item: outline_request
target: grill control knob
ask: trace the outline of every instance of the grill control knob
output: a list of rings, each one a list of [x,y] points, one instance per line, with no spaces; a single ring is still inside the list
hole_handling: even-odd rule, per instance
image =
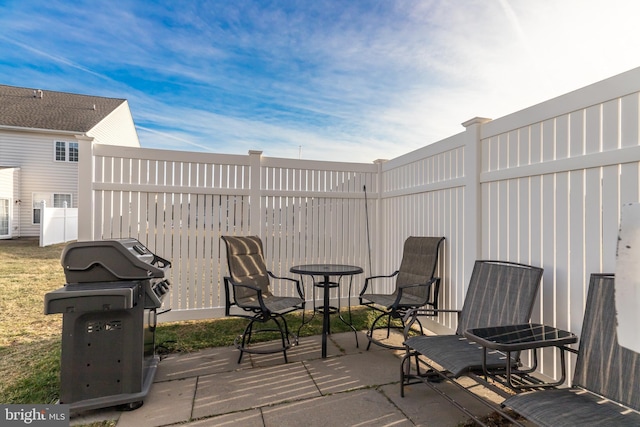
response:
[[[154,285],[153,289],[156,294],[157,295],[161,296],[165,294],[169,291],[169,285],[165,280]]]

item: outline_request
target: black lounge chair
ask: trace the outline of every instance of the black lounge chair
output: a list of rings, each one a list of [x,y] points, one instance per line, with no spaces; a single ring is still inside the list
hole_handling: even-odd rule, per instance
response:
[[[472,371],[482,372],[483,362],[483,347],[469,341],[461,335],[467,329],[484,327],[528,323],[543,273],[542,268],[512,262],[479,260],[475,262],[462,310],[436,310],[436,312],[458,312],[458,325],[455,335],[423,336],[414,336],[406,339],[404,343],[407,351],[401,362],[401,396],[404,396],[404,386],[418,382],[422,382],[436,389],[431,382],[446,379],[456,378]],[[487,352],[487,368],[493,370],[506,369],[506,357],[500,352]],[[408,312],[405,321],[407,330],[424,310],[419,309]],[[411,359],[415,360],[416,374],[411,373]],[[425,372],[421,372],[421,365],[429,369]],[[439,365],[443,369],[437,369],[432,363]],[[427,310],[427,314],[432,314],[433,310]],[[517,360],[513,360],[509,363],[516,364]],[[426,356],[428,361],[418,356]]]
[[[556,427],[561,426],[601,427],[640,426],[640,354],[620,346],[617,342],[614,276],[609,274],[591,274],[589,289],[572,386],[569,388],[534,391],[518,394],[506,400],[502,404],[540,426]]]
[[[387,339],[390,337],[390,327],[404,329],[404,323],[400,326],[392,326],[392,319],[398,319],[402,321],[408,310],[427,306],[437,310],[440,279],[434,277],[437,266],[440,245],[444,241],[444,237],[409,237],[404,244],[402,260],[399,269],[390,275],[382,276],[374,276],[366,278],[364,286],[359,295],[360,303],[381,312],[372,323],[367,333],[369,341],[367,348],[368,351],[372,342],[383,347],[395,349],[404,349],[404,346],[394,346],[373,338],[373,333],[381,319],[387,318]],[[376,279],[396,277],[395,283],[396,287],[393,293],[385,294],[367,293],[369,283]]]
[[[297,310],[302,310],[304,315],[305,302],[299,280],[274,275],[267,269],[264,259],[262,241],[258,236],[221,236],[226,245],[229,276],[224,277],[226,295],[225,300],[225,315],[250,319],[243,334],[236,339],[235,344],[240,351],[239,364],[245,352],[257,354],[283,352],[285,363],[288,361],[286,351],[293,345],[297,344],[297,336],[293,336],[293,344],[290,339],[290,334],[284,314]],[[252,332],[274,331],[279,332],[281,339],[282,347],[251,347]],[[297,296],[274,296],[270,289],[270,278],[290,281],[294,284]],[[253,327],[256,322],[263,323],[273,322],[277,328],[264,328],[254,331]],[[232,311],[234,305],[241,310]]]

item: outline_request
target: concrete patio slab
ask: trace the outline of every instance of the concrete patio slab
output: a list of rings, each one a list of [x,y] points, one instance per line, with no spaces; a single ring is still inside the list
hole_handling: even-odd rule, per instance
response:
[[[300,362],[304,360],[318,359],[321,358],[321,335],[300,338],[298,345],[291,347],[287,352],[287,357],[289,362]],[[273,353],[271,354],[248,354],[244,357],[250,358],[253,367],[264,367],[284,364],[284,358],[282,353]],[[335,344],[330,338],[327,342],[327,355],[330,357],[342,355],[342,351]],[[259,344],[253,347],[260,349]],[[236,354],[240,351],[236,350]]]
[[[244,368],[249,368],[251,363],[250,358],[244,358],[241,364],[236,363],[240,352],[234,347],[221,347],[217,348],[212,348],[191,353],[180,353],[163,356],[156,373],[155,382],[159,382],[193,377],[222,372],[226,372]]]
[[[196,389],[197,377],[185,379],[155,383],[152,387],[144,402],[143,406],[133,411],[123,412],[118,421],[117,427],[155,427],[188,421],[191,419],[191,408]]]
[[[193,418],[197,418],[277,404],[286,401],[291,401],[320,396],[319,391],[306,368],[300,362],[296,362],[272,367],[256,368],[245,370],[215,374],[199,377],[198,386],[193,407]]]
[[[359,332],[360,347],[356,347],[354,332],[330,334],[328,345],[329,358],[321,359],[321,336],[306,337],[288,352],[290,362],[285,364],[281,354],[265,355],[246,355],[241,364],[237,364],[238,351],[235,347],[213,348],[188,354],[169,355],[161,360],[153,386],[142,407],[131,412],[119,412],[109,408],[82,413],[71,418],[71,426],[105,420],[117,420],[117,427],[155,427],[176,425],[199,426],[221,426],[238,425],[250,427],[350,425],[439,426],[457,426],[468,418],[439,395],[422,383],[406,387],[406,397],[401,398],[399,388],[401,351],[395,351],[374,345],[366,352],[367,339],[364,332]],[[493,411],[450,384],[437,384],[458,401],[481,417]],[[490,398],[490,392],[469,379],[463,378],[460,382]]]
[[[364,331],[357,331],[357,342],[358,346],[356,346],[356,333],[352,332],[348,332],[335,334],[331,334],[328,341],[332,343],[339,349],[341,355],[356,354],[365,351],[368,340]]]
[[[412,422],[405,417],[382,393],[373,389],[365,389],[347,393],[339,393],[329,396],[276,406],[263,409],[264,427],[296,426],[315,427],[354,425],[368,426],[413,426]]]
[[[399,359],[390,352],[370,351],[333,358],[313,360],[304,362],[320,391],[323,395],[361,388],[397,382],[400,378]]]
[[[76,426],[80,426],[89,425],[93,423],[99,423],[105,421],[112,421],[117,422],[123,412],[112,408],[104,408],[100,409],[84,411],[79,414],[72,415],[70,421],[70,427]]]
[[[405,387],[405,397],[400,397],[400,384],[381,386],[381,391],[417,426],[440,427],[448,427],[457,426],[466,421],[468,417],[448,402],[440,395],[425,384],[417,384]],[[489,408],[450,383],[435,384],[448,395],[453,398],[460,404],[478,416],[483,416],[491,412]]]
[[[186,427],[231,427],[229,426],[238,427],[264,427],[264,423],[261,409],[253,409],[250,410],[238,412],[206,418],[180,425]]]

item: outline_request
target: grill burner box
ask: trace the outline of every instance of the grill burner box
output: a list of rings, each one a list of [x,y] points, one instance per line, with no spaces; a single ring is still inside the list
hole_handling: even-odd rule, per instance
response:
[[[120,405],[132,409],[141,405],[143,398],[147,395],[154,378],[159,358],[155,353],[155,329],[157,312],[171,287],[164,273],[170,266],[170,262],[154,254],[137,240],[131,238],[71,243],[64,248],[61,261],[67,282],[64,287],[45,294],[44,314],[63,313],[60,399],[60,403],[69,404],[72,411],[86,410]]]

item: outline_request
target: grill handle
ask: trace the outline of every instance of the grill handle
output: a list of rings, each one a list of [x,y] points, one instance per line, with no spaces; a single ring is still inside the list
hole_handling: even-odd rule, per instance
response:
[[[157,265],[158,268],[165,269],[171,267],[171,262],[159,256],[154,254],[153,262],[152,260],[151,264],[155,266]]]

